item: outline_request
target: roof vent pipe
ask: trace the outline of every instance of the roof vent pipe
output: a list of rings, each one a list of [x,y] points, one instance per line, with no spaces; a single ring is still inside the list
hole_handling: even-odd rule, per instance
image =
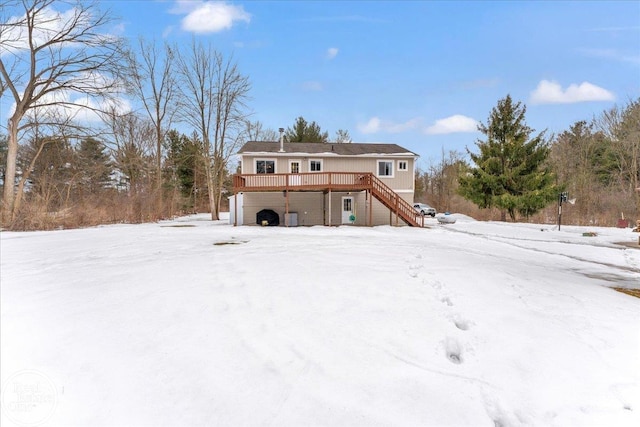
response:
[[[284,152],[284,128],[279,128],[280,136],[280,148],[279,152]]]

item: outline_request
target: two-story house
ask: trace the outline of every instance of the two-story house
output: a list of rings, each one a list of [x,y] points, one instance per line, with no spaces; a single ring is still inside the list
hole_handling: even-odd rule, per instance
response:
[[[414,171],[417,154],[395,144],[339,143],[293,143],[252,141],[245,144],[239,151],[242,172],[233,176],[233,194],[230,198],[230,222],[235,225],[256,224],[258,212],[267,209],[277,212],[283,225],[398,225],[407,224],[418,227],[422,223],[412,206],[414,195]]]

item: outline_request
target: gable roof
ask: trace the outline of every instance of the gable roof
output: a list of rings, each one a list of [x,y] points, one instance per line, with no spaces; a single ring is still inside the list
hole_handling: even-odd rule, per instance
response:
[[[285,153],[314,154],[330,154],[350,156],[378,154],[396,154],[417,156],[416,154],[396,144],[366,143],[290,143],[284,142],[283,147]],[[242,146],[237,154],[260,153],[280,153],[280,143],[276,141],[249,141]]]

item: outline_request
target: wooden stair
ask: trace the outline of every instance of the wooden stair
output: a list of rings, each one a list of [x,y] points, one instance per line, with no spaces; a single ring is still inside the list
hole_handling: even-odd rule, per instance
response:
[[[414,209],[412,205],[403,199],[394,191],[372,173],[368,172],[321,172],[319,173],[280,174],[237,174],[233,176],[233,188],[234,194],[241,192],[300,191],[360,191],[367,190],[396,216],[396,226],[398,217],[410,226],[420,227],[424,225],[423,217]]]
[[[393,190],[372,174],[370,174],[371,184],[371,194],[406,223],[410,226],[421,227],[423,225],[419,223],[417,219],[418,214],[411,204],[404,200]]]

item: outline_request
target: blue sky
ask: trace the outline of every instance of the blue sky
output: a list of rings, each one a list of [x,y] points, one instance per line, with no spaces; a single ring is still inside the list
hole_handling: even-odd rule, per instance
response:
[[[640,96],[640,1],[537,2],[325,1],[258,1],[236,2],[189,1],[116,1],[101,2],[122,19],[115,31],[134,40],[138,37],[187,45],[194,38],[213,44],[223,55],[232,55],[252,83],[250,104],[254,120],[260,120],[267,128],[290,127],[298,116],[316,122],[333,137],[338,129],[347,129],[355,142],[387,142],[399,144],[419,154],[423,167],[440,158],[442,151],[472,149],[480,134],[475,131],[476,120],[485,122],[493,106],[508,94],[527,105],[527,122],[533,129],[559,133],[578,120],[587,120],[609,108]]]

